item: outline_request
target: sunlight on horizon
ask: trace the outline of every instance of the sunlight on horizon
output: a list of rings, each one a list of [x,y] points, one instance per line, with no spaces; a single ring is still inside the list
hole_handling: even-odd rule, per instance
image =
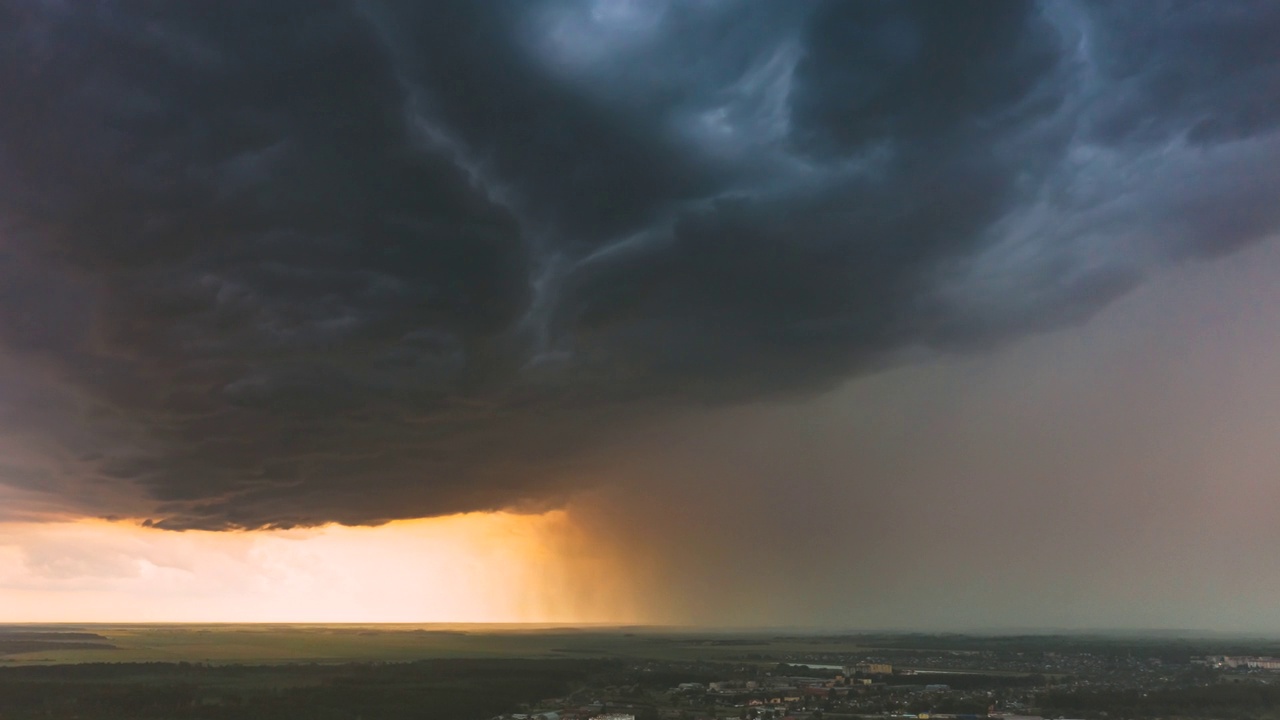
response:
[[[633,620],[626,590],[607,556],[592,555],[565,510],[540,514],[474,513],[364,527],[333,525],[307,529],[227,532],[154,530],[132,523],[91,520],[49,523],[0,523],[0,622],[321,622],[488,623],[625,622]]]

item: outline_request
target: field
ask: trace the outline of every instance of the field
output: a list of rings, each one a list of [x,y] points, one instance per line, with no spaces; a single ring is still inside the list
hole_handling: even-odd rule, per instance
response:
[[[197,662],[215,664],[386,662],[455,658],[490,659],[602,658],[761,663],[784,662],[838,663],[843,655],[866,654],[895,655],[900,666],[910,666],[911,654],[961,654],[981,651],[1036,650],[1125,654],[1182,656],[1210,654],[1280,654],[1280,642],[1173,636],[1080,635],[822,634],[779,631],[732,632],[653,627],[595,627],[471,625],[231,625],[122,625],[0,625],[0,667],[92,662]]]
[[[787,637],[770,634],[693,633],[674,629],[495,626],[389,625],[255,625],[114,625],[0,626],[0,666],[97,662],[201,662],[215,664],[256,663],[323,663],[461,658],[578,658],[582,657],[729,660],[753,659],[758,654],[821,652],[856,652],[865,648],[856,642],[824,637]],[[33,645],[34,636],[44,641]]]

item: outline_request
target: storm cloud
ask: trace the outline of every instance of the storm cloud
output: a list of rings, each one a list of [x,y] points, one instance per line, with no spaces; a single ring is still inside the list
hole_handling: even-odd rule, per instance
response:
[[[383,521],[482,509],[551,507],[583,485],[578,458],[641,423],[698,407],[813,393],[921,354],[980,351],[1017,337],[1081,321],[1170,263],[1232,252],[1276,232],[1280,213],[1280,7],[1274,3],[896,2],[322,2],[75,2],[2,0],[0,25],[0,448],[8,448],[0,480],[29,507],[103,516],[148,517],[161,527],[213,529]]]

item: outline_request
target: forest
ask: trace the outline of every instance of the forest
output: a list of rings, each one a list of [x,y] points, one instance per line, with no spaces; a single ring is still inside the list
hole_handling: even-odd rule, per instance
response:
[[[0,668],[0,719],[73,718],[112,720],[254,720],[330,720],[360,718],[435,720],[486,718],[544,698],[560,696],[598,675],[619,671],[620,662],[608,660],[478,660],[454,659],[396,663],[369,663],[334,665],[207,665],[196,663],[91,664]]]

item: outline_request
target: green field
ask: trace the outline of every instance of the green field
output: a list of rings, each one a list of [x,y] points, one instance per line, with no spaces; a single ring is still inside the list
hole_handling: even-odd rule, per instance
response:
[[[92,662],[146,662],[267,663],[389,661],[446,658],[537,658],[612,657],[627,658],[735,660],[755,652],[855,652],[862,648],[853,642],[835,642],[827,638],[780,638],[775,635],[736,635],[643,628],[591,628],[500,626],[340,625],[70,625],[38,627],[41,631],[93,633],[112,648],[84,649],[52,646],[32,651],[5,653],[0,644],[0,666]],[[6,631],[25,632],[23,625],[0,628],[0,641]]]
[[[1034,650],[1051,648],[1061,651],[1127,654],[1280,654],[1280,641],[1252,639],[1086,635],[1024,635],[990,636],[938,634],[812,634],[776,631],[737,632],[651,627],[626,628],[501,625],[410,625],[122,624],[118,625],[0,625],[0,666],[102,662],[198,662],[214,664],[338,663],[460,658],[486,659],[609,658],[684,661],[769,663],[778,661],[828,663],[834,656],[885,653],[897,655],[900,666],[910,666],[909,654],[925,652]],[[69,642],[43,641],[32,650],[32,639],[66,637]]]

